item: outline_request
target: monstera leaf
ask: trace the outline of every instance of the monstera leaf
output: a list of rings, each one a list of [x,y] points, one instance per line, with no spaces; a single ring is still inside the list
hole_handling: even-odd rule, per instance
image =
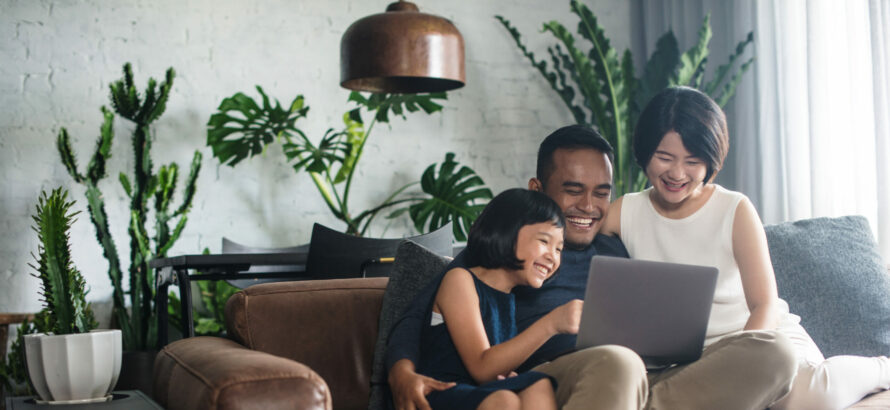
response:
[[[283,151],[288,160],[295,161],[292,166],[295,171],[299,171],[305,168],[307,172],[318,173],[326,171],[329,167],[335,163],[343,163],[351,151],[351,144],[347,141],[343,141],[344,132],[334,132],[333,129],[328,129],[317,147],[309,141],[301,140],[294,142],[288,142],[283,145]]]
[[[455,240],[466,241],[470,226],[492,196],[492,192],[484,186],[483,180],[471,169],[465,166],[460,166],[454,159],[455,154],[448,152],[436,173],[436,164],[430,165],[423,174],[420,180],[422,191],[430,196],[408,207],[409,214],[418,232],[430,232],[452,221]]]
[[[214,155],[221,163],[232,166],[244,159],[262,153],[266,146],[282,136],[289,137],[292,133],[300,136],[305,141],[309,141],[295,125],[297,120],[306,116],[309,107],[305,106],[303,95],[298,95],[286,110],[277,100],[273,106],[261,87],[256,87],[263,100],[262,107],[246,95],[240,92],[222,101],[216,114],[212,115],[208,122],[207,145],[211,146]]]
[[[352,92],[348,100],[365,107],[372,112],[376,111],[375,117],[377,121],[385,123],[389,121],[389,111],[406,119],[406,111],[411,113],[421,110],[428,114],[442,110],[442,106],[434,101],[434,99],[447,99],[447,95],[443,92],[424,94],[370,94],[367,98],[358,92]]]

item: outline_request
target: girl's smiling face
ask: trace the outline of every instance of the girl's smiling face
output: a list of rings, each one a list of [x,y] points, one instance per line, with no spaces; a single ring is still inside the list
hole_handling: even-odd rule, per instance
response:
[[[516,257],[523,261],[523,269],[518,272],[517,285],[526,285],[536,288],[540,288],[545,280],[554,274],[559,267],[564,239],[564,230],[548,221],[524,226],[518,232],[516,243]]]
[[[688,199],[697,197],[701,193],[707,171],[707,166],[704,160],[692,155],[684,145],[680,134],[674,131],[669,131],[662,139],[652,156],[646,168],[646,175],[653,187],[656,201],[668,208],[680,206]]]

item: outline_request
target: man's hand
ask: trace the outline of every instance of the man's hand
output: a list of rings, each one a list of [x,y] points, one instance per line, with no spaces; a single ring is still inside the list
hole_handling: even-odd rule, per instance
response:
[[[431,392],[444,390],[455,386],[454,382],[442,382],[426,376],[416,373],[413,362],[407,359],[401,359],[394,364],[389,372],[388,380],[393,397],[396,410],[431,410],[425,396]]]

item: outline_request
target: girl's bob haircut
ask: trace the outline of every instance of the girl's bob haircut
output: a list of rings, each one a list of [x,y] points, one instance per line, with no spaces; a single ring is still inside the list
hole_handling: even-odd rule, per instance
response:
[[[521,270],[524,262],[516,257],[516,243],[519,231],[524,226],[545,222],[549,222],[560,228],[565,228],[565,221],[562,211],[554,201],[543,193],[515,187],[502,192],[491,200],[471,227],[465,252],[466,266],[480,266],[491,269],[503,268],[513,270]]]

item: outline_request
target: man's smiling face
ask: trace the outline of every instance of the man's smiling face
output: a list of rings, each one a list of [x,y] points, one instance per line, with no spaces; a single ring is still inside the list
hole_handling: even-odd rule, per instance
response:
[[[530,189],[544,192],[560,206],[566,217],[565,240],[566,246],[577,249],[584,248],[591,244],[600,227],[610,202],[612,182],[612,167],[607,155],[597,150],[588,148],[568,149],[559,148],[553,152],[553,170],[543,183],[535,177],[529,183]]]

